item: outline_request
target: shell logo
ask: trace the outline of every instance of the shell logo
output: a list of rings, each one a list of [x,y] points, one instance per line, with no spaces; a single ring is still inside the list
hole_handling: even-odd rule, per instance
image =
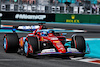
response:
[[[54,41],[55,43],[59,43],[59,41]]]
[[[43,41],[43,37],[41,37],[41,41]]]
[[[24,45],[22,38],[20,41],[20,46],[23,47],[23,43]]]

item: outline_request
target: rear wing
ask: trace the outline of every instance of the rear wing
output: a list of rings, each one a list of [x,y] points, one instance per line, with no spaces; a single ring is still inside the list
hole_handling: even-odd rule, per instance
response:
[[[39,25],[35,25],[27,26],[29,25],[24,26],[20,25],[19,26],[7,25],[1,25],[1,29],[14,29],[24,31],[33,31],[37,29],[38,27],[39,29]]]
[[[29,25],[24,26],[20,25],[19,26],[7,25],[1,25],[1,29],[9,29],[13,30],[14,28],[14,32],[16,30],[24,31],[31,32],[35,31],[36,29],[37,31],[35,32],[46,31],[48,30],[46,27],[44,24],[46,23],[39,23],[39,25],[35,25],[27,26]],[[84,30],[68,30],[64,29],[52,28],[53,29],[49,29],[50,30],[56,31],[54,32],[57,33],[74,33],[72,32],[77,33],[80,32],[78,33],[84,32],[88,32]],[[38,30],[37,29],[41,28],[39,27],[42,26],[42,28],[41,29],[43,30]]]

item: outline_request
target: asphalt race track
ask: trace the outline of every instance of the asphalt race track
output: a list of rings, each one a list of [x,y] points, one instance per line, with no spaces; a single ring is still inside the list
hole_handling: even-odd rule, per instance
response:
[[[35,58],[26,58],[25,56],[19,55],[16,53],[5,53],[3,49],[3,45],[2,47],[3,43],[3,37],[4,33],[0,33],[0,67],[99,67],[100,65],[99,64],[95,64],[91,63],[83,62],[75,60],[67,59],[66,58],[62,59],[62,58],[51,57],[37,58],[39,59]],[[97,33],[92,33],[88,32],[90,33],[75,33],[81,35],[82,35],[86,38],[100,38],[100,33],[98,32],[99,33],[95,32]],[[19,35],[18,33],[19,37],[25,36],[27,33],[21,34],[20,32]],[[66,36],[70,37],[73,33],[71,33]],[[67,25],[65,28],[67,29]],[[97,30],[98,31],[100,28]],[[90,28],[89,30],[91,30]],[[94,28],[93,30],[95,30]]]

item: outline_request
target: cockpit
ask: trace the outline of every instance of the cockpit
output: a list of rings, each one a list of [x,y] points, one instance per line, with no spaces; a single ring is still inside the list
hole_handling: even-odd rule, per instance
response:
[[[45,29],[37,31],[37,35],[39,33],[40,36],[48,36],[49,33],[51,33],[56,36],[60,36],[60,34],[59,33],[55,33],[55,31],[51,29]]]

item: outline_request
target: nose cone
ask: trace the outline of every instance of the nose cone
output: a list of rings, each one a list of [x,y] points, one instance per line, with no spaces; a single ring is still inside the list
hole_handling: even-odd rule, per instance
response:
[[[61,53],[66,53],[66,50],[64,49],[58,51]]]

